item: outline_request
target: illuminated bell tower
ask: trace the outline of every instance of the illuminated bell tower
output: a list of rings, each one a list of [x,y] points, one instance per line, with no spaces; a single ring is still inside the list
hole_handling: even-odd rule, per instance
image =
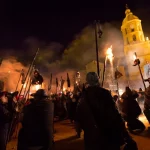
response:
[[[142,63],[140,65],[143,72],[143,66],[147,63],[145,62],[150,62],[150,42],[147,36],[146,38],[145,38],[142,27],[141,22],[141,21],[138,17],[134,15],[128,7],[126,4],[125,17],[122,23],[121,29],[123,37],[124,43],[124,53],[126,57],[127,66],[127,70],[129,75],[129,80],[132,81],[136,81],[134,80],[140,79],[139,72],[138,68],[133,66],[133,60],[134,62],[133,56],[136,51],[137,55],[141,62]],[[134,82],[136,83],[138,81]]]

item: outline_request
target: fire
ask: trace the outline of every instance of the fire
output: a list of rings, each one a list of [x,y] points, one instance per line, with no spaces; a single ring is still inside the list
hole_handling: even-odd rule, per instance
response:
[[[63,88],[63,91],[66,91],[66,88]]]
[[[137,58],[135,54],[133,56],[133,60],[136,60]]]
[[[37,84],[39,85],[35,85],[35,89],[36,91],[40,89],[41,87],[41,85]]]
[[[23,88],[26,88],[26,83],[24,83]]]
[[[121,89],[119,89],[119,94],[122,95],[123,94],[123,90]]]
[[[113,56],[112,49],[112,45],[107,49],[106,53],[106,57],[110,60],[112,60]]]

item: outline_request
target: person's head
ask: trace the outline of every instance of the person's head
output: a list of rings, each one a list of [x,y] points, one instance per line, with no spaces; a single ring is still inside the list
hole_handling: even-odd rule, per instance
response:
[[[128,95],[132,94],[132,90],[128,87],[127,86],[125,90],[126,94],[128,94]]]
[[[118,95],[114,95],[113,98],[115,102],[118,100]]]
[[[7,92],[1,92],[0,95],[1,102],[5,104],[5,103],[9,103],[8,102]]]
[[[39,71],[37,70],[38,69],[34,70],[34,76],[38,76],[39,75]]]
[[[73,98],[74,94],[73,96],[73,93],[71,93],[69,94],[70,98]]]
[[[30,95],[32,96],[36,99],[48,98],[48,95],[47,97],[46,93],[44,89],[40,89],[36,91],[37,92]]]
[[[17,103],[18,97],[17,97],[19,92],[18,91],[14,91],[16,92],[12,93],[12,98],[14,103]]]
[[[86,81],[89,86],[97,86],[101,83],[99,83],[99,79],[98,75],[94,72],[90,72],[88,73],[87,73],[86,77]]]

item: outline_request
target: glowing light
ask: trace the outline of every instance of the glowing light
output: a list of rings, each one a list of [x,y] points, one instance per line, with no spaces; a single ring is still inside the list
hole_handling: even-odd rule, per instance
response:
[[[122,95],[123,94],[123,90],[121,89],[119,89],[119,95]]]
[[[26,88],[26,83],[24,83],[23,88]]]
[[[106,54],[106,56],[111,62],[113,58],[112,48],[112,45],[107,49]]]
[[[10,73],[10,71],[7,72]]]
[[[144,116],[143,114],[139,116],[139,120],[143,122],[148,125],[149,124],[147,118],[146,119],[145,114]]]
[[[66,88],[63,88],[63,91],[66,91]]]
[[[149,37],[144,38],[147,40],[145,41],[149,41]]]
[[[135,54],[133,56],[133,60],[136,60],[137,58]]]
[[[41,87],[41,85],[37,84],[39,85],[35,85],[35,89],[36,91],[40,89]]]

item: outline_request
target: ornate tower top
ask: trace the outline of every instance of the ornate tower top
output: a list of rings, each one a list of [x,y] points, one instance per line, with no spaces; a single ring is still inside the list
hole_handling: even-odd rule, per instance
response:
[[[140,19],[136,16],[134,15],[133,14],[129,8],[127,4],[126,3],[126,7],[125,14],[126,15],[125,19],[124,19],[122,24],[127,23],[125,22],[129,21],[136,19]]]
[[[125,7],[126,7],[125,15],[126,13],[126,15],[130,13],[131,11],[128,6],[127,3]]]
[[[124,41],[124,45],[128,45],[137,43],[142,42],[146,41],[145,40],[144,35],[142,30],[141,21],[139,18],[132,13],[127,4],[126,3],[125,17],[122,23],[121,30],[123,35]]]

